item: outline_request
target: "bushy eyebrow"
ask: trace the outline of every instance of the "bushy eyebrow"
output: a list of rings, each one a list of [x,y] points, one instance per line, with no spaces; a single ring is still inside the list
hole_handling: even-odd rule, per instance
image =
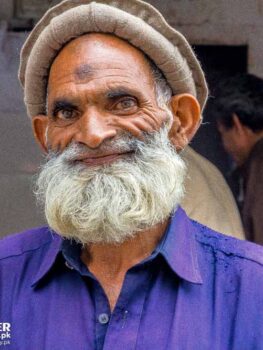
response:
[[[52,103],[51,110],[51,115],[54,116],[56,115],[58,111],[63,110],[70,110],[75,109],[77,108],[75,104],[71,102],[66,99],[57,99]]]
[[[111,99],[116,99],[127,96],[131,96],[136,98],[136,93],[130,89],[124,88],[120,87],[122,88],[114,88],[107,92],[106,94],[106,98]]]

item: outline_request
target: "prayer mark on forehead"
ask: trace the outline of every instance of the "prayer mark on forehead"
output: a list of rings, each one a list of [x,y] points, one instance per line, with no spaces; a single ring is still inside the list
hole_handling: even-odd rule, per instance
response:
[[[74,74],[77,79],[82,80],[93,77],[94,69],[90,64],[83,64],[81,65],[75,69]]]

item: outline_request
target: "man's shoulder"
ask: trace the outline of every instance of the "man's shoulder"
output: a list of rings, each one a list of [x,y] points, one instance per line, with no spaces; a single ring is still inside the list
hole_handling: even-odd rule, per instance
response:
[[[3,259],[20,256],[27,252],[34,251],[51,242],[54,235],[49,227],[40,227],[27,230],[22,232],[9,235],[0,240],[0,261]]]
[[[219,233],[197,222],[192,221],[194,226],[196,227],[196,234],[195,236],[197,241],[201,247],[202,254],[212,257],[215,263],[221,264],[224,260],[227,264],[232,263],[237,264],[242,262],[243,269],[250,266],[257,265],[262,271],[262,278],[263,276],[263,247],[257,244],[248,241],[242,240],[229,236]]]

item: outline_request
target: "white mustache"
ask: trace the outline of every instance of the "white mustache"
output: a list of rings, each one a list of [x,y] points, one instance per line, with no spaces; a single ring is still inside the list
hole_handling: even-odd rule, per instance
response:
[[[64,161],[69,162],[74,162],[80,158],[87,157],[87,158],[98,157],[105,155],[119,153],[137,152],[140,148],[140,147],[143,142],[128,134],[125,134],[117,138],[106,140],[99,147],[95,149],[90,148],[86,145],[75,142],[70,143],[67,147],[63,152],[57,151],[53,151],[49,149],[47,160],[54,158],[56,158],[61,155]],[[145,141],[149,136],[150,135],[145,135]]]

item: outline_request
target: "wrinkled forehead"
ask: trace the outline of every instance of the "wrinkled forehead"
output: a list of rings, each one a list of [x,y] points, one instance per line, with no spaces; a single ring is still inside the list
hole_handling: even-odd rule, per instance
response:
[[[113,35],[107,34],[92,33],[81,36],[71,41],[63,47],[53,62],[50,69],[48,85],[52,84],[58,80],[66,80],[71,79],[75,81],[85,81],[98,78],[98,77],[119,75],[129,78],[139,79],[149,84],[154,84],[149,61],[141,51],[124,40]]]

